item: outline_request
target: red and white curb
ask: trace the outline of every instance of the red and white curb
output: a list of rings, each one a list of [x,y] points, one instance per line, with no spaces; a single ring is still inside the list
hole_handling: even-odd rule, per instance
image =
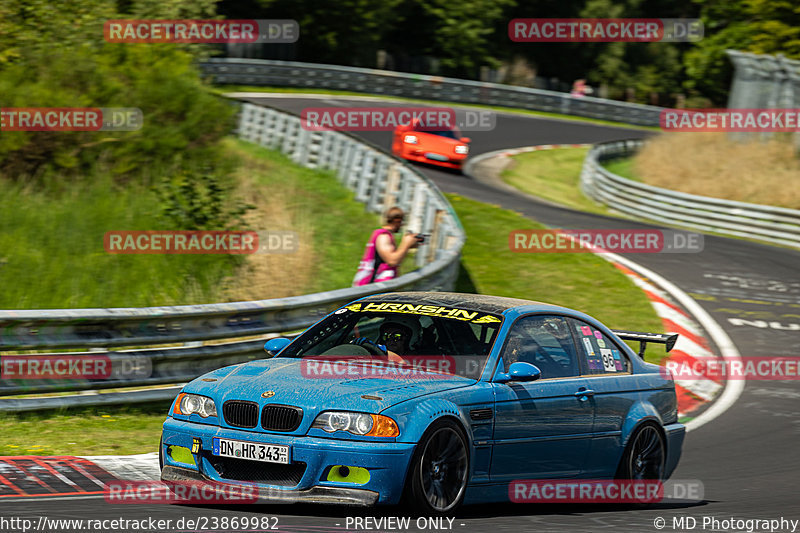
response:
[[[700,359],[707,356],[718,357],[726,365],[741,364],[741,356],[736,346],[719,324],[693,299],[684,291],[662,276],[645,267],[617,254],[611,253],[597,253],[602,257],[622,269],[626,269],[634,274],[637,284],[642,283],[646,287],[655,309],[669,329],[680,328],[686,333],[683,342],[679,341],[670,353],[677,359],[681,357]],[[686,394],[678,394],[679,411],[685,414],[687,409],[697,409],[700,405],[710,402],[702,397],[712,398],[713,402],[703,412],[685,423],[687,431],[695,430],[720,416],[735,403],[744,389],[745,380],[727,380],[723,384],[711,379],[694,380],[688,381],[676,381],[676,390],[682,389],[704,401],[699,404],[688,399]],[[719,355],[713,354],[709,348],[709,343],[704,341],[705,337],[697,332],[705,332],[716,347]],[[689,325],[695,321],[694,329]]]
[[[476,155],[467,159],[464,168],[464,174],[475,177],[474,168],[484,160],[496,158],[502,158],[505,160],[519,154],[547,150],[551,150],[569,148],[590,148],[592,144],[547,144],[543,145],[538,145],[497,150]],[[507,185],[507,187],[516,191],[513,187]]]
[[[129,481],[141,481],[156,480],[160,479],[160,469],[158,453],[154,452],[144,454],[116,456],[112,455],[102,456],[84,456],[83,458],[92,462],[104,470],[109,472],[119,479]]]
[[[567,148],[588,148],[592,146],[591,144],[548,144],[544,145],[540,145],[516,148],[512,149],[500,150],[479,155],[480,158],[493,157],[509,157],[525,153],[545,150],[549,150]]]
[[[25,501],[97,498],[103,497],[108,484],[118,481],[154,481],[160,479],[159,461],[157,452],[137,455],[117,456],[0,456],[0,503],[10,501]]]
[[[668,294],[643,277],[622,264],[614,263],[614,265],[633,281],[645,294],[662,321],[665,332],[678,333],[679,337],[673,349],[668,353],[667,362],[684,363],[694,368],[693,361],[718,357],[711,349],[702,329],[694,319],[672,300]],[[679,415],[684,417],[715,398],[723,388],[724,382],[704,376],[694,376],[691,380],[675,378],[675,385],[678,402]]]
[[[665,364],[674,363],[692,368],[708,368],[708,365],[695,365],[696,361],[720,358],[712,350],[700,324],[675,301],[666,290],[663,290],[632,268],[644,269],[629,260],[622,261],[622,257],[616,254],[605,252],[600,248],[581,243],[595,254],[609,261],[645,293],[656,313],[661,319],[665,332],[679,334],[678,340],[668,356]],[[724,385],[719,379],[713,379],[703,374],[692,374],[691,379],[675,379],[675,384],[679,416],[687,416],[715,398]],[[568,235],[569,240],[576,241],[574,236]]]

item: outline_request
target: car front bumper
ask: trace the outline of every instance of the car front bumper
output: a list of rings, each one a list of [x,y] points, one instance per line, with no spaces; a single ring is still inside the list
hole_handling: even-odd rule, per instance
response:
[[[375,505],[379,497],[379,493],[370,490],[336,487],[315,486],[304,490],[281,489],[265,486],[259,486],[257,501],[275,503],[295,503],[299,502],[308,503],[333,504],[361,506]],[[212,482],[213,480],[197,471],[189,468],[166,465],[161,474],[161,480],[165,482],[180,482],[189,481]]]
[[[392,504],[398,503],[401,497],[408,468],[415,445],[407,443],[385,442],[369,442],[290,435],[241,430],[177,420],[170,417],[163,423],[162,450],[164,460],[163,481],[208,481],[232,485],[254,485],[258,487],[259,499],[266,501],[332,503],[355,505]],[[259,481],[259,473],[284,466],[256,461],[233,460],[253,471],[252,481],[228,476],[224,468],[217,469],[219,458],[211,455],[214,437],[291,447],[291,465],[284,468],[292,471],[291,476],[278,473],[271,477],[279,478],[280,482]],[[333,481],[327,479],[331,467],[339,465],[363,468],[369,472],[369,480],[364,483]],[[192,454],[194,465],[177,461],[168,452],[170,445],[192,449],[194,439],[200,439],[200,449]]]
[[[467,159],[467,155],[454,154],[446,156],[447,160],[443,161],[442,160],[429,158],[424,151],[415,149],[416,150],[405,150],[400,153],[401,157],[408,160],[454,169],[461,169],[465,160]]]

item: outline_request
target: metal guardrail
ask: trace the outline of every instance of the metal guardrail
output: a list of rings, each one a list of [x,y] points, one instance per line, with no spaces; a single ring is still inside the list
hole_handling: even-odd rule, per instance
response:
[[[662,222],[667,224],[733,236],[750,238],[772,243],[800,248],[800,211],[786,208],[767,206],[694,195],[651,186],[624,178],[609,171],[602,166],[603,161],[633,154],[644,144],[638,139],[597,144],[587,154],[581,173],[581,188],[587,196],[616,210],[635,217]]]
[[[430,242],[417,251],[417,270],[392,280],[369,285],[287,298],[231,303],[140,308],[0,311],[0,350],[50,356],[107,355],[113,366],[123,361],[146,362],[146,377],[133,372],[123,379],[39,380],[18,380],[0,379],[0,396],[66,391],[91,391],[95,393],[51,397],[0,399],[0,410],[22,410],[129,402],[132,398],[167,399],[174,397],[174,388],[95,394],[98,389],[185,382],[213,368],[264,357],[263,340],[251,340],[255,336],[292,332],[304,329],[347,302],[370,294],[402,290],[446,290],[452,288],[458,273],[459,257],[466,237],[455,212],[442,194],[429,179],[400,160],[347,134],[336,132],[312,132],[301,129],[299,117],[278,110],[243,103],[240,111],[237,134],[243,139],[282,151],[299,164],[312,168],[331,170],[369,211],[377,212],[397,204],[408,212],[409,228],[431,235]],[[109,351],[113,347],[145,347],[141,349]],[[94,350],[80,353],[62,351],[77,348]],[[208,340],[236,341],[203,345]],[[370,229],[365,227],[365,242]]]
[[[212,58],[201,64],[204,74],[218,84],[262,85],[343,90],[391,96],[518,108],[591,118],[644,126],[659,126],[660,107],[622,102],[591,97],[573,97],[568,93],[435,76],[411,74],[380,70],[309,63],[233,58]]]

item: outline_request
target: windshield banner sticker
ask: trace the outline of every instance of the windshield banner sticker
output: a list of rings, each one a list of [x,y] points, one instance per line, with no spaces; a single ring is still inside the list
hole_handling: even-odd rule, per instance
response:
[[[480,324],[489,323],[500,323],[501,319],[489,313],[479,317],[480,312],[456,308],[449,308],[432,305],[417,305],[405,303],[371,303],[363,304],[353,304],[345,307],[354,312],[389,312],[439,317],[448,318]]]

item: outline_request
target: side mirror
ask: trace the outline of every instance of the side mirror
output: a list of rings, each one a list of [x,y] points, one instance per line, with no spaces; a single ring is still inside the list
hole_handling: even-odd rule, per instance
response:
[[[471,138],[467,137],[463,137],[459,139],[460,141],[461,142],[467,144],[471,142]]]
[[[524,362],[515,362],[510,365],[508,373],[499,373],[494,380],[495,382],[504,383],[515,381],[525,382],[538,380],[541,376],[541,372],[539,368],[530,363]]]
[[[276,355],[291,342],[290,339],[284,338],[274,338],[269,340],[265,343],[264,348],[268,355],[272,357]]]

